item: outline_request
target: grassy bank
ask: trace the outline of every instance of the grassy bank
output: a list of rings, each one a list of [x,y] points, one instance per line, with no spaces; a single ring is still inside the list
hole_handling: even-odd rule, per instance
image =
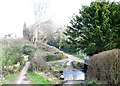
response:
[[[51,81],[48,80],[43,77],[41,77],[41,76],[37,74],[32,72],[28,72],[30,80],[30,83],[33,84],[55,84],[55,82]]]

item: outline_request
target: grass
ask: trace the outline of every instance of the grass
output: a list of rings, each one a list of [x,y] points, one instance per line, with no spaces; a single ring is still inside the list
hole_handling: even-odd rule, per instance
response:
[[[17,75],[18,74],[12,74],[5,76],[3,80],[2,78],[0,81],[0,85],[3,84],[12,84]]]
[[[33,84],[55,84],[55,82],[51,81],[48,80],[43,77],[42,77],[39,75],[35,73],[29,71],[28,73],[30,78],[30,83]]]
[[[22,38],[0,38],[0,40],[9,40],[7,41],[12,40],[18,40]]]

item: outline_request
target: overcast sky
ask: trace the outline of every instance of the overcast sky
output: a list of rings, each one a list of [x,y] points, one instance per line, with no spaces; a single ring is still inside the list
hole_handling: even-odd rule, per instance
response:
[[[37,0],[1,0],[0,3],[0,36],[4,35],[5,34],[10,33],[17,34],[18,37],[23,35],[22,34],[23,26],[24,22],[26,22],[27,26],[29,26],[35,22],[35,19],[33,7],[34,7],[33,2]],[[54,24],[61,25],[66,25],[69,21],[69,16],[70,18],[73,14],[74,13],[78,13],[78,9],[80,9],[82,5],[88,5],[91,1],[95,1],[93,0],[45,0],[48,2],[49,6],[48,7],[50,8],[47,8],[45,13],[46,13],[43,18],[43,20],[46,20],[50,18],[56,23]],[[120,0],[109,0],[112,1],[120,1]]]

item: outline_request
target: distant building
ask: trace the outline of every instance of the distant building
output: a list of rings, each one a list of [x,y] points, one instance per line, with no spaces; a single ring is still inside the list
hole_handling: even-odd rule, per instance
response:
[[[6,34],[5,33],[4,38],[16,38],[18,36],[16,34],[8,33],[10,34]]]

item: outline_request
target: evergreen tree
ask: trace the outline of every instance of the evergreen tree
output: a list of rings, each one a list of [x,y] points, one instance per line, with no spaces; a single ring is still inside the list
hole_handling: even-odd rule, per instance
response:
[[[68,42],[72,47],[70,48],[77,50],[75,51],[79,51],[81,49],[89,55],[92,55],[102,51],[120,47],[120,37],[119,39],[120,33],[120,24],[119,19],[120,21],[120,14],[119,16],[120,10],[120,5],[119,3],[111,2],[113,3],[102,1],[100,2],[91,2],[90,6],[84,6],[83,5],[82,10],[79,11],[79,15],[74,15],[70,23],[72,25],[68,26],[68,29],[64,32],[68,37],[67,43]]]
[[[23,37],[28,40],[31,41],[30,31],[29,30],[26,26],[26,23],[24,23],[23,28]]]

